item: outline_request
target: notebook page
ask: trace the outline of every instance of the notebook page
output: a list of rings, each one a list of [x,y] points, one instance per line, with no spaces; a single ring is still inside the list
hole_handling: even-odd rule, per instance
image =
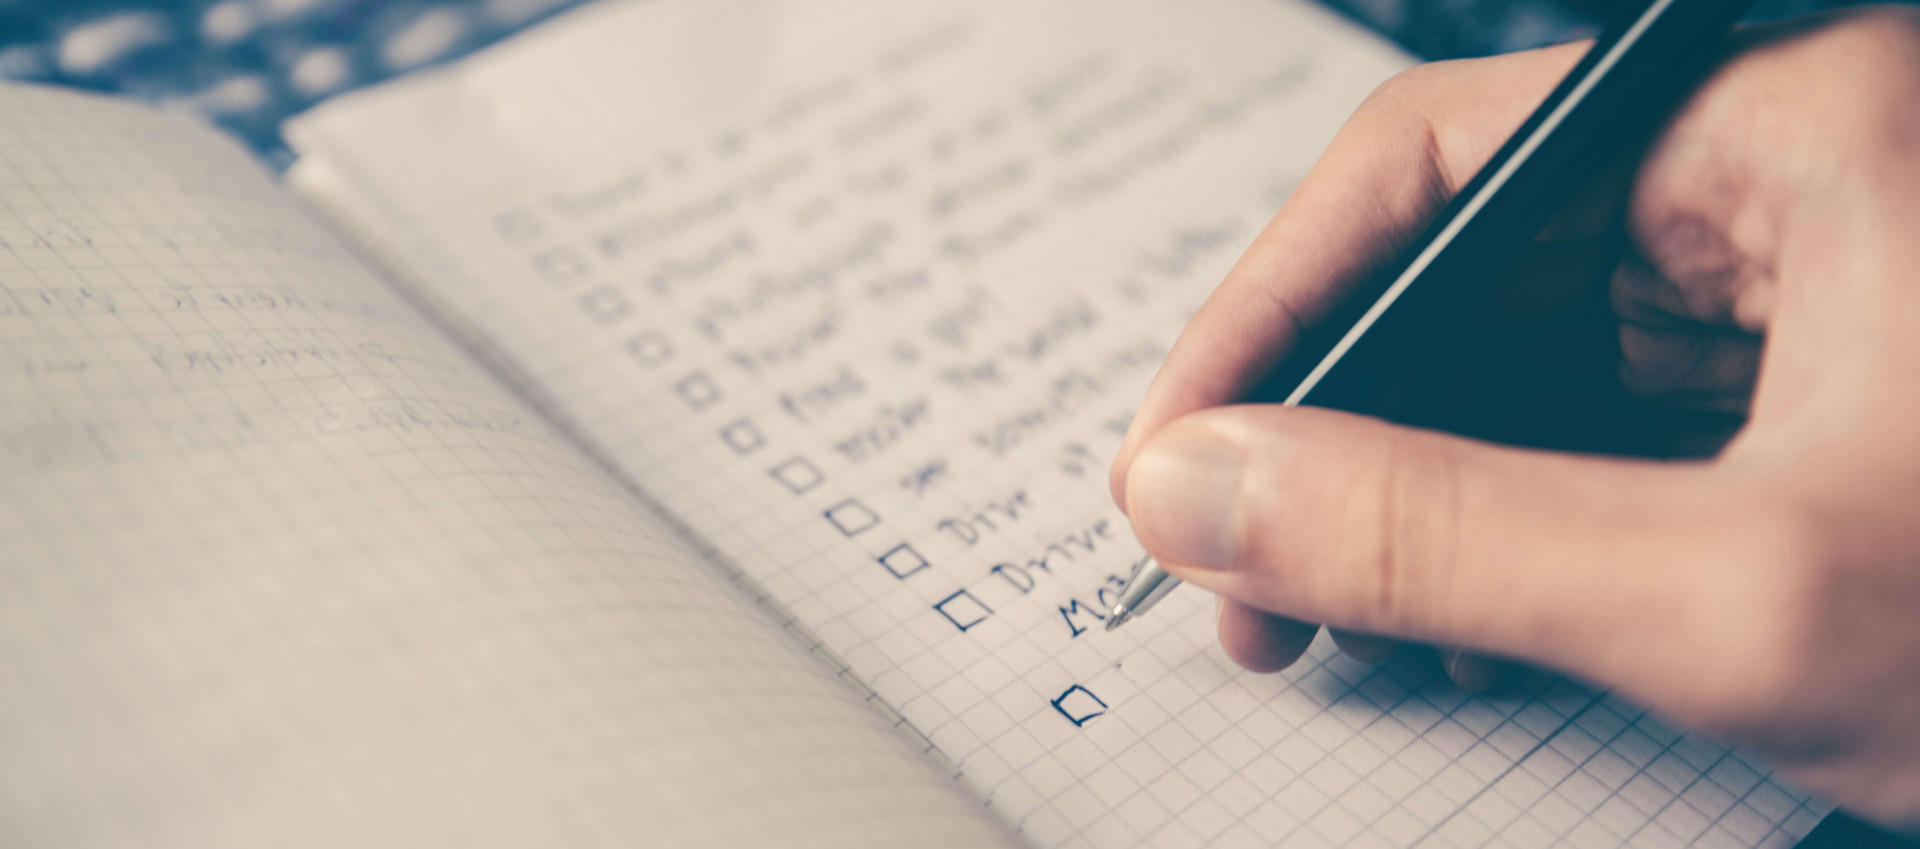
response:
[[[696,559],[619,485],[477,367],[349,254],[233,144],[185,119],[86,96],[0,87],[0,845],[41,847],[408,846],[1003,846],[1004,830],[870,709]]]
[[[341,180],[309,186],[402,253],[459,321],[508,352],[573,428],[784,605],[929,738],[1006,820],[1040,846],[1215,845],[1787,845],[1824,811],[1745,756],[1668,728],[1638,708],[1562,680],[1539,680],[1529,698],[1466,698],[1407,659],[1375,669],[1316,646],[1306,661],[1277,677],[1238,674],[1213,643],[1210,598],[1187,589],[1123,632],[1100,633],[1101,617],[1141,552],[1107,497],[1103,473],[1142,389],[1174,335],[1361,97],[1407,60],[1309,5],[1269,2],[1144,3],[660,2],[592,7],[456,67],[324,106],[289,128],[298,150]]]

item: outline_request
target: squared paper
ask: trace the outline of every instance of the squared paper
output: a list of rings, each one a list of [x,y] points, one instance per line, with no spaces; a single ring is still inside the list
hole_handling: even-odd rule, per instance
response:
[[[460,65],[328,105],[288,128],[303,158],[295,184],[388,246],[428,296],[540,386],[549,412],[788,611],[956,767],[962,780],[1037,845],[1615,846],[1677,837],[1746,846],[1787,846],[1824,811],[1735,752],[1669,728],[1623,700],[1548,677],[1514,699],[1463,695],[1409,659],[1368,667],[1317,643],[1302,662],[1275,677],[1238,673],[1214,643],[1209,598],[1187,589],[1126,630],[1101,633],[1102,616],[1141,552],[1106,493],[1104,473],[1140,394],[1180,326],[1304,174],[1349,110],[1407,59],[1311,5],[1281,2],[974,4],[845,2],[616,3],[587,10]],[[582,302],[615,291],[631,306],[614,322]],[[727,434],[744,422],[758,436],[749,452]],[[802,488],[788,476],[797,458],[811,469]]]

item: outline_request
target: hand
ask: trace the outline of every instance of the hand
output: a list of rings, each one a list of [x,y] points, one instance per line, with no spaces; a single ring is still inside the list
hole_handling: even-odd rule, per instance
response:
[[[1526,396],[1463,429],[1536,445],[1597,444],[1511,426],[1520,413],[1575,409],[1589,436],[1630,436],[1665,459],[1633,459],[1505,446],[1323,410],[1231,405],[1355,281],[1415,234],[1580,57],[1583,45],[1417,68],[1385,84],[1350,119],[1318,164],[1184,331],[1148,393],[1112,471],[1112,488],[1146,549],[1181,578],[1221,594],[1220,639],[1239,664],[1266,671],[1292,663],[1324,622],[1349,651],[1374,652],[1385,636],[1539,663],[1605,684],[1685,724],[1768,754],[1793,781],[1861,813],[1908,829],[1920,825],[1920,14],[1890,7],[1744,31],[1736,54],[1694,95],[1649,149],[1551,224],[1489,312],[1543,347],[1505,351],[1511,363],[1569,363],[1557,397]],[[1524,333],[1552,322],[1606,328],[1603,335]]]

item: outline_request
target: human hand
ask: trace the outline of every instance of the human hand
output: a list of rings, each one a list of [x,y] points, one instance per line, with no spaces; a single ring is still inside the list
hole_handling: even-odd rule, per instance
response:
[[[1742,32],[1738,52],[1694,95],[1639,161],[1568,209],[1542,236],[1489,307],[1523,329],[1533,320],[1605,323],[1608,338],[1506,352],[1517,363],[1609,361],[1610,391],[1649,412],[1632,421],[1674,454],[1711,453],[1709,459],[1632,459],[1502,446],[1325,410],[1229,404],[1241,397],[1348,288],[1417,233],[1579,58],[1583,45],[1417,68],[1384,85],[1351,119],[1294,194],[1183,332],[1143,402],[1111,474],[1112,489],[1145,548],[1178,577],[1221,594],[1220,639],[1238,663],[1262,671],[1291,664],[1324,622],[1350,652],[1369,656],[1389,637],[1535,662],[1605,684],[1685,724],[1762,751],[1800,784],[1867,816],[1910,829],[1920,825],[1920,391],[1920,14],[1887,7]],[[1451,430],[1533,439],[1496,415]],[[1502,415],[1579,402],[1565,395],[1511,399]],[[1625,432],[1580,411],[1591,436]]]

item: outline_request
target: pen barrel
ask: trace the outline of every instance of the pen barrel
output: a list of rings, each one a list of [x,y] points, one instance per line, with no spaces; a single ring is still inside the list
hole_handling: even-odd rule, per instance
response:
[[[1658,0],[1608,29],[1561,83],[1397,260],[1372,277],[1301,339],[1249,400],[1319,406],[1378,416],[1391,416],[1396,387],[1408,371],[1448,353],[1446,334],[1468,332],[1505,270],[1555,214],[1611,164],[1637,154],[1693,88],[1726,55],[1726,34],[1752,0]]]

